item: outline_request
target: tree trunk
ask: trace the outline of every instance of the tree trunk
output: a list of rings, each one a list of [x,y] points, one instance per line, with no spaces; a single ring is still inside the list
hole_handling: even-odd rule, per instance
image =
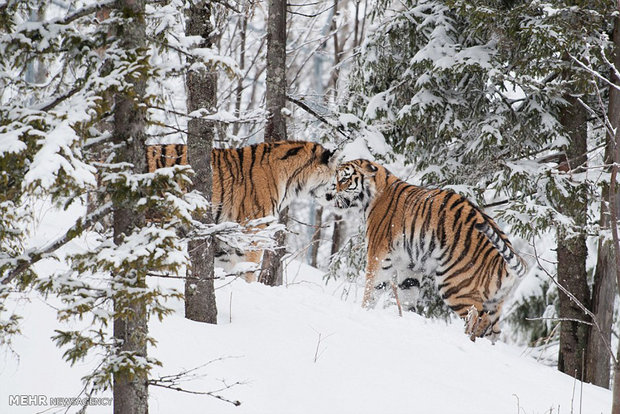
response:
[[[589,326],[583,323],[573,321],[588,321],[587,317],[573,301],[561,291],[559,297],[559,316],[561,320],[559,357],[558,364],[559,370],[577,378],[583,379],[583,366],[588,340]],[[558,281],[574,295],[585,307],[590,308],[590,294],[587,281],[586,263],[587,253],[585,234],[568,235],[566,230],[559,228],[557,234]],[[565,171],[576,172],[582,172],[586,161],[587,115],[585,110],[575,97],[566,94],[567,106],[561,109],[560,121],[569,135],[571,140],[566,152],[568,164]],[[575,232],[586,224],[587,202],[585,188],[579,186],[574,189],[571,195],[559,201],[559,210],[575,220]]]
[[[287,83],[286,74],[286,0],[269,0],[267,32],[266,101],[267,117],[265,129],[265,143],[287,139],[286,122],[283,112],[285,108]],[[286,238],[284,232],[277,232],[276,237],[278,248],[275,252],[265,251],[259,280],[263,283],[273,286],[282,284],[283,279],[282,258],[285,254],[284,243]],[[287,208],[280,213],[280,223],[287,223]]]
[[[318,205],[315,209],[315,216],[313,222],[314,227],[313,230],[314,230],[311,238],[310,265],[316,268],[318,263],[318,251],[320,246],[322,227],[322,222],[323,208]]]
[[[239,65],[239,69],[242,73],[245,69],[245,64],[246,42],[248,18],[248,3],[244,1],[243,6],[240,34],[240,46]],[[235,105],[235,116],[240,118],[241,114],[242,93],[244,88],[243,85],[244,77],[240,76],[237,82]],[[232,135],[236,137],[238,134],[242,124],[238,122],[233,124]]]
[[[266,73],[266,98],[267,120],[265,128],[265,141],[269,142],[283,140],[287,139],[285,115],[281,112],[285,108],[287,83],[286,78],[286,0],[269,0],[268,18],[267,27],[267,54],[266,58],[267,62]]]
[[[145,156],[146,152],[145,141],[146,112],[143,105],[147,81],[142,77],[138,79],[132,78],[127,80],[134,88],[130,91],[117,93],[114,97],[115,102],[113,128],[115,143],[124,149],[118,152],[117,161],[132,163],[134,173],[144,173],[147,169]],[[116,315],[125,315],[115,318],[113,326],[114,339],[119,343],[117,353],[129,352],[146,359],[147,353],[147,343],[148,319],[145,304],[139,301],[127,302],[114,300],[114,310]],[[127,370],[123,370],[114,373],[113,386],[114,414],[143,414],[148,412],[148,399],[147,374],[143,371],[132,373]],[[133,20],[132,24],[121,24],[117,26],[117,35],[121,42],[121,47],[131,53],[145,47],[145,23],[144,18],[145,4],[144,0],[119,0],[118,7],[123,14],[131,15]],[[130,234],[133,229],[144,225],[145,219],[143,214],[137,214],[131,206],[116,204],[113,219],[114,240],[117,245],[121,243],[123,235]],[[146,281],[133,270],[129,269],[123,274],[113,275],[117,279],[125,278],[122,283],[142,288],[146,287]]]
[[[190,241],[188,246],[191,265],[185,284],[185,317],[192,320],[209,323],[217,324],[217,311],[214,287],[214,240],[210,237],[206,239]],[[212,196],[212,177],[211,154],[215,132],[213,123],[202,119],[191,119],[188,123],[188,158],[196,174],[193,178],[193,189],[201,192],[210,203]],[[187,98],[187,111],[191,112],[203,108],[209,111],[216,107],[217,77],[215,69],[202,66],[190,69],[186,76]],[[199,47],[206,48],[211,46],[210,36],[213,29],[210,22],[211,6],[209,1],[191,1],[186,26],[186,35],[203,37]],[[195,217],[204,224],[213,224],[212,212],[208,210],[202,217]]]
[[[613,319],[613,312],[616,293],[616,259],[614,254],[612,242],[599,239],[597,264],[595,273],[592,300],[592,310],[595,315],[602,332],[598,332],[595,326],[591,328],[586,361],[588,367],[586,380],[596,385],[609,388],[610,374],[610,358],[609,351],[605,343],[610,344]],[[609,92],[608,117],[611,125],[616,126],[620,125],[620,92],[615,88],[610,88]],[[609,229],[611,224],[610,213],[607,202],[610,198],[609,187],[605,185],[602,190],[602,197],[600,223],[601,229]],[[620,46],[620,21],[617,16],[614,20],[613,41],[615,45],[614,49],[613,62],[616,68],[620,69],[620,54],[618,50]],[[605,164],[610,165],[613,161],[614,136],[609,130],[606,136],[607,141],[605,156]],[[615,84],[620,86],[620,78],[619,80],[611,70],[610,79]],[[615,198],[616,210],[619,203],[617,194]]]
[[[335,215],[334,220],[334,224],[332,236],[331,257],[338,252],[342,246],[342,241],[343,237],[342,237],[345,232],[345,224],[341,215]]]

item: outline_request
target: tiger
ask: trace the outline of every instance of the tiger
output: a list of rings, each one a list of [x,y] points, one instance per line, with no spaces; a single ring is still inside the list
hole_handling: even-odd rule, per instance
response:
[[[336,170],[338,154],[315,142],[297,141],[277,141],[269,143],[261,143],[234,149],[213,149],[211,162],[213,174],[212,199],[212,212],[215,223],[230,221],[245,224],[251,220],[276,215],[297,198],[309,195],[314,196],[331,183]],[[187,145],[171,144],[147,146],[147,163],[151,172],[158,168],[188,163]],[[242,251],[229,248],[218,242],[215,253],[217,265],[231,271],[235,264],[241,261],[260,263],[263,251],[259,250]],[[246,273],[246,281],[255,281],[254,273]]]
[[[422,276],[434,276],[437,289],[446,305],[465,321],[465,331],[473,342],[478,337],[488,337],[494,342],[500,334],[499,321],[503,303],[527,271],[526,263],[516,252],[509,240],[492,219],[466,198],[450,190],[426,188],[410,184],[398,178],[381,165],[364,159],[358,159],[341,164],[337,169],[332,190],[327,192],[326,199],[334,201],[338,208],[362,210],[365,220],[367,257],[366,276],[362,306],[368,308],[375,306],[377,293],[395,279],[397,297],[404,298],[402,305],[412,310],[416,303]]]

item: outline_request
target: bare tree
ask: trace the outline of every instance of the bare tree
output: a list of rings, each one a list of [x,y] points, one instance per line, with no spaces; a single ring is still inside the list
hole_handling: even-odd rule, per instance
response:
[[[217,324],[217,311],[214,287],[214,241],[211,236],[204,239],[190,241],[188,245],[191,267],[185,283],[185,316],[189,319],[202,322]],[[212,122],[194,117],[188,121],[188,158],[196,174],[193,180],[193,189],[200,191],[210,203],[212,196],[212,177],[211,154],[215,132]],[[187,103],[187,111],[191,112],[203,108],[211,111],[216,106],[217,76],[214,68],[210,69],[208,64],[189,65],[190,69],[186,75]],[[210,37],[213,30],[210,20],[211,16],[211,2],[204,0],[191,1],[186,24],[186,36],[202,36],[199,48],[210,48],[212,44]],[[211,211],[207,210],[198,220],[206,224],[214,223]]]

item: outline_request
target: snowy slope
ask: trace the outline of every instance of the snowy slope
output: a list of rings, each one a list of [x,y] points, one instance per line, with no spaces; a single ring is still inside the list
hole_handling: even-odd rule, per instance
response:
[[[399,318],[394,308],[366,311],[351,300],[345,302],[340,297],[341,287],[336,284],[324,285],[316,269],[294,262],[287,269],[287,286],[274,288],[237,280],[218,288],[219,325],[206,325],[185,320],[182,315],[182,303],[175,304],[178,313],[160,322],[151,322],[151,333],[159,342],[148,351],[165,365],[154,372],[154,376],[168,375],[210,363],[195,372],[199,376],[181,386],[195,391],[212,391],[232,386],[218,393],[227,399],[242,401],[239,407],[209,396],[186,394],[161,388],[150,387],[150,413],[244,413],[259,414],[298,413],[303,414],[430,413],[610,413],[611,392],[578,382],[523,355],[523,349],[501,343],[494,345],[484,339],[473,343],[462,333],[462,324],[426,320],[412,313]],[[40,394],[48,396],[76,396],[81,389],[80,378],[95,359],[72,369],[61,360],[61,352],[48,339],[56,325],[54,310],[32,293],[32,302],[26,306],[25,335],[16,341],[15,350],[21,355],[19,364],[11,353],[4,354],[0,362],[0,413],[40,412],[50,407],[8,407],[8,394]],[[152,279],[152,283],[181,286],[179,281]],[[111,406],[92,407],[88,412],[111,412]]]

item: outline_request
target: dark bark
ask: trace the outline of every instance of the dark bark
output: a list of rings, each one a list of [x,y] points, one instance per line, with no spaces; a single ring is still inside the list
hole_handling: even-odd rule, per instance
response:
[[[185,281],[185,317],[192,320],[209,323],[217,324],[217,311],[214,288],[214,242],[212,238],[201,240],[191,241],[188,246],[191,265],[189,274],[192,278]],[[189,161],[196,174],[193,178],[193,189],[201,192],[209,202],[211,201],[213,179],[211,163],[211,154],[215,132],[213,124],[205,120],[192,118],[188,123],[188,155]],[[203,66],[190,69],[186,75],[187,99],[187,108],[189,112],[204,108],[210,111],[216,106],[217,76],[215,69]],[[210,2],[206,1],[191,2],[186,25],[186,34],[190,36],[201,36],[203,40],[198,47],[211,47],[210,35],[213,30],[210,23],[211,9]],[[197,219],[206,224],[213,224],[213,218],[210,210]]]
[[[342,246],[342,236],[345,232],[345,224],[340,215],[335,215],[334,222],[334,226],[332,236],[331,256],[338,252]]]
[[[586,381],[609,389],[610,373],[610,356],[606,343],[610,344],[613,319],[613,311],[616,292],[616,277],[615,258],[612,242],[601,238],[598,243],[598,253],[592,295],[592,309],[601,330],[591,326],[586,356]],[[608,204],[604,201],[609,200],[609,186],[603,186],[602,195],[600,225],[602,229],[609,229],[611,224],[609,214]],[[610,92],[609,112],[616,120],[609,119],[617,125],[618,115],[613,113],[615,107],[616,113],[620,110],[620,95],[613,88]],[[606,153],[606,164],[612,163],[611,144],[610,140],[614,138],[608,134],[608,143]]]
[[[605,343],[610,344],[613,319],[613,312],[616,293],[616,261],[612,242],[600,239],[598,245],[598,254],[592,296],[592,309],[600,328],[600,332],[593,327],[591,329],[586,360],[587,367],[586,380],[594,384],[608,388],[610,383],[610,358],[609,351]],[[610,88],[609,94],[608,115],[610,124],[617,127],[620,123],[620,92],[614,88]],[[609,229],[611,224],[609,206],[606,202],[610,200],[609,186],[604,186],[602,190],[602,197],[600,223],[601,229]],[[616,68],[620,68],[620,54],[617,49],[620,45],[620,21],[617,16],[614,21],[613,40],[615,45],[613,58],[613,62]],[[605,156],[605,164],[611,164],[613,160],[614,135],[609,130],[606,136],[607,142]],[[620,86],[620,78],[619,80],[611,70],[610,79],[615,84]],[[615,200],[616,210],[619,202],[616,194]]]
[[[267,116],[265,130],[265,142],[271,142],[287,139],[286,128],[286,120],[282,111],[285,107],[287,82],[286,77],[286,0],[269,0],[267,28],[266,102]],[[259,281],[272,286],[281,285],[283,280],[282,258],[286,252],[284,246],[286,235],[282,232],[277,232],[276,237],[278,249],[272,252],[264,251],[263,259]],[[286,224],[287,218],[287,209],[280,213],[280,222]]]
[[[589,319],[578,306],[565,293],[559,292],[559,316],[562,320],[560,330],[560,345],[558,365],[559,370],[582,380],[585,354],[588,341],[589,328],[588,324],[565,320],[569,319],[585,321]],[[558,281],[580,301],[586,307],[590,310],[590,293],[587,281],[586,263],[587,253],[586,242],[584,233],[569,235],[566,230],[559,228],[557,234]],[[566,151],[567,159],[572,160],[571,164],[566,166],[567,171],[580,172],[586,163],[587,115],[585,110],[575,97],[566,95],[567,105],[561,109],[560,121],[569,135],[571,141]],[[559,209],[562,213],[571,217],[576,222],[573,231],[577,232],[586,224],[587,204],[586,188],[579,186],[571,190],[570,197],[561,197]]]
[[[281,109],[285,109],[287,84],[286,77],[286,0],[269,0],[268,18],[267,25],[267,37],[266,98],[267,120],[265,128],[265,141],[269,142],[283,140],[287,140],[286,125],[286,121]]]
[[[146,136],[145,132],[146,122],[146,115],[143,103],[146,86],[146,80],[142,77],[138,79],[133,78],[126,80],[133,85],[132,91],[117,93],[114,97],[114,113],[113,130],[115,143],[123,149],[117,153],[117,162],[127,162],[133,164],[133,172],[138,173],[146,173],[145,146]],[[148,316],[144,302],[133,301],[128,303],[117,299],[114,303],[115,314],[125,315],[115,317],[113,327],[114,337],[120,345],[117,352],[130,352],[146,358],[147,346]],[[143,414],[148,412],[148,399],[147,374],[143,370],[133,373],[124,370],[114,373],[113,386],[114,414]],[[131,54],[136,52],[138,57],[145,45],[144,0],[120,0],[117,6],[126,16],[133,19],[132,24],[122,24],[117,27],[117,34],[121,41],[121,46]],[[115,200],[113,221],[114,241],[119,245],[124,235],[130,234],[132,230],[145,224],[144,214],[138,214],[132,206]],[[141,288],[146,286],[145,277],[129,268],[125,273],[114,275],[114,278],[122,280],[126,284]]]
[[[263,283],[270,286],[279,286],[283,284],[283,272],[282,259],[286,251],[285,247],[286,235],[284,231],[278,231],[275,236],[275,240],[278,247],[275,251],[265,251],[263,255],[261,270],[259,277],[259,282]],[[288,214],[288,207],[284,211],[280,212],[279,222],[282,223],[287,224]]]
[[[612,126],[615,130],[613,136],[609,141],[610,152],[612,155],[613,166],[611,170],[609,205],[613,244],[612,250],[615,261],[615,266],[616,286],[620,290],[620,249],[618,232],[617,228],[618,210],[617,195],[617,177],[618,169],[617,165],[620,160],[620,115],[618,112],[618,106],[614,106],[614,112],[609,114],[610,120],[613,119]],[[612,389],[612,414],[620,413],[620,344],[617,349],[614,367],[614,381]],[[614,19],[614,31],[613,35],[614,49],[614,65],[616,69],[620,69],[620,17],[616,16]],[[620,85],[620,80],[613,76],[611,78],[615,85]],[[617,90],[613,95],[615,104],[619,103],[618,102]],[[610,94],[610,107],[612,103]],[[620,9],[620,3],[617,7]]]

